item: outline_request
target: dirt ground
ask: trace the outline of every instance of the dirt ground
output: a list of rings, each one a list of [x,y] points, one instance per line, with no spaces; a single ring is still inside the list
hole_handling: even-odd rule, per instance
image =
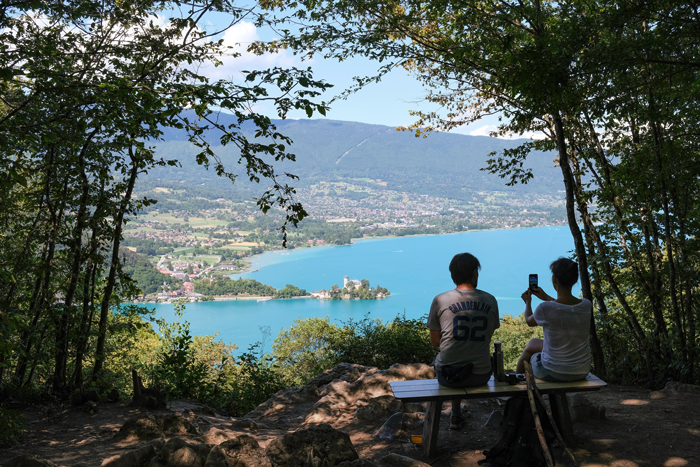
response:
[[[606,419],[581,421],[573,425],[578,444],[573,450],[579,465],[587,467],[669,467],[700,466],[700,392],[673,393],[668,391],[651,392],[645,388],[611,385],[599,392],[585,394],[591,402],[605,407]],[[113,437],[126,420],[148,412],[124,403],[103,403],[96,414],[89,415],[79,407],[69,407],[61,411],[60,417],[47,418],[41,406],[14,406],[24,411],[27,427],[21,445],[0,450],[0,466],[17,455],[29,454],[65,466],[99,466],[107,458],[135,448],[139,442],[118,442]],[[444,407],[439,436],[439,455],[433,459],[423,459],[419,446],[410,443],[410,432],[403,432],[391,441],[381,441],[374,436],[383,421],[367,422],[352,417],[357,407],[348,406],[331,414],[334,427],[349,434],[360,457],[384,465],[380,458],[392,453],[418,459],[437,467],[459,467],[476,466],[478,461],[484,459],[482,452],[495,442],[497,428],[487,428],[483,425],[494,410],[502,410],[505,402],[497,399],[469,402],[470,417],[462,430],[448,431],[448,403]],[[309,425],[309,413],[320,405],[311,400],[307,402],[286,405],[273,402],[251,414],[252,419],[265,426],[259,429],[237,428],[233,418],[216,414],[192,401],[174,401],[163,413],[191,409],[187,416],[205,432],[213,426],[234,434],[249,433],[264,447],[273,439]],[[554,449],[557,466],[572,465],[563,456],[561,449]],[[412,428],[413,434],[420,434],[420,425]]]

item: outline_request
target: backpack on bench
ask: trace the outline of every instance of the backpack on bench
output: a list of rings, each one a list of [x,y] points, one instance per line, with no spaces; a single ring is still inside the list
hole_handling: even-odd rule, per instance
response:
[[[480,464],[487,462],[493,467],[505,466],[510,467],[545,467],[546,463],[543,450],[540,443],[528,398],[517,396],[508,400],[505,407],[503,419],[500,425],[496,443],[491,449],[484,451],[486,459],[478,462]],[[547,443],[549,446],[556,437],[546,413],[545,408],[540,401],[536,399],[536,407]]]

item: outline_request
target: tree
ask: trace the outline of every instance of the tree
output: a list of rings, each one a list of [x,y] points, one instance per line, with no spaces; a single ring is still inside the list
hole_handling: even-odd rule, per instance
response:
[[[327,84],[314,80],[309,70],[277,69],[248,71],[243,84],[222,80],[214,81],[199,73],[200,64],[217,63],[226,50],[217,36],[223,31],[205,31],[200,25],[210,13],[226,13],[231,19],[229,26],[258,16],[255,11],[228,1],[167,2],[143,0],[133,2],[81,0],[73,2],[16,2],[0,6],[0,148],[0,221],[4,227],[0,242],[0,310],[0,343],[0,382],[10,382],[14,388],[31,384],[38,371],[58,394],[82,385],[86,364],[94,381],[104,377],[109,310],[124,297],[134,296],[137,291],[123,271],[119,255],[123,225],[153,200],[132,198],[134,185],[138,177],[157,165],[178,165],[178,161],[157,159],[149,142],[159,140],[165,128],[185,129],[198,152],[196,161],[235,181],[238,174],[219,159],[206,135],[216,130],[220,143],[237,145],[246,176],[253,181],[269,180],[271,188],[258,199],[258,207],[265,212],[277,204],[287,212],[286,220],[294,225],[306,215],[286,180],[295,176],[275,173],[272,162],[295,159],[286,147],[292,142],[278,131],[267,116],[249,111],[256,103],[270,102],[283,118],[292,107],[323,113],[326,105],[312,101]],[[226,127],[216,121],[219,110],[236,114],[236,123]],[[239,129],[248,123],[257,126],[257,140],[248,142]],[[52,353],[50,364],[42,355]]]
[[[671,377],[689,381],[697,380],[696,314],[697,299],[693,282],[698,274],[696,253],[698,180],[697,111],[699,60],[697,6],[678,1],[629,2],[572,0],[561,2],[526,1],[478,2],[396,0],[380,3],[369,0],[266,2],[265,7],[291,12],[290,16],[303,23],[300,34],[290,30],[278,45],[296,48],[300,53],[342,59],[360,55],[381,61],[377,76],[358,78],[354,91],[399,65],[409,70],[430,89],[426,99],[441,106],[442,112],[416,113],[417,121],[411,128],[418,135],[434,130],[449,130],[489,114],[502,113],[504,121],[493,135],[542,132],[546,138],[492,155],[488,170],[505,178],[508,184],[528,182],[533,177],[524,164],[532,150],[555,151],[564,183],[568,221],[579,265],[583,296],[597,303],[597,322],[603,326],[604,344],[598,337],[596,321],[591,320],[591,343],[596,371],[604,375],[606,365],[624,369],[631,378],[643,377],[653,386]],[[631,344],[620,341],[620,335],[632,341],[633,352],[618,352]]]

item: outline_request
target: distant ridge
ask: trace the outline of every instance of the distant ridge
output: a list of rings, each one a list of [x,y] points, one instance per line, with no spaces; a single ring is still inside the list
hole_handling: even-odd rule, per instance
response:
[[[350,180],[368,183],[379,180],[386,183],[386,189],[460,199],[470,199],[473,192],[496,191],[548,194],[556,194],[563,189],[560,170],[554,166],[552,153],[533,153],[525,166],[532,168],[535,178],[526,186],[506,187],[504,179],[481,170],[486,165],[487,155],[491,152],[516,147],[522,140],[504,140],[482,136],[473,136],[445,133],[432,133],[426,138],[416,138],[412,132],[400,132],[388,126],[322,119],[308,120],[273,120],[279,132],[291,138],[294,143],[287,149],[296,155],[296,162],[274,163],[279,172],[291,172],[301,179],[290,184],[301,187],[324,181],[328,182]],[[174,129],[165,129],[164,141],[156,144],[159,156],[179,159],[184,169],[158,168],[151,171],[148,177],[191,183],[230,187],[230,183],[199,167],[193,159],[194,150],[186,140],[186,132]],[[242,168],[237,166],[238,152],[234,147],[219,147],[215,150],[235,173],[243,174]],[[254,139],[254,128],[251,123],[244,126],[245,136]],[[235,116],[221,114],[219,121],[226,124],[235,122]],[[215,145],[219,141],[215,134],[205,136]]]

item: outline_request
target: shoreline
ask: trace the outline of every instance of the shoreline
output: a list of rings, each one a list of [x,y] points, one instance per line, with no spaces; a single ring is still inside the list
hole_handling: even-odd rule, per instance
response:
[[[315,297],[309,296],[301,296],[285,298],[274,298],[274,296],[258,296],[238,297],[220,296],[218,297],[213,297],[213,301],[226,301],[249,300],[256,300],[265,299],[266,301],[271,300],[301,299],[310,299]],[[204,301],[199,303],[205,303]]]

